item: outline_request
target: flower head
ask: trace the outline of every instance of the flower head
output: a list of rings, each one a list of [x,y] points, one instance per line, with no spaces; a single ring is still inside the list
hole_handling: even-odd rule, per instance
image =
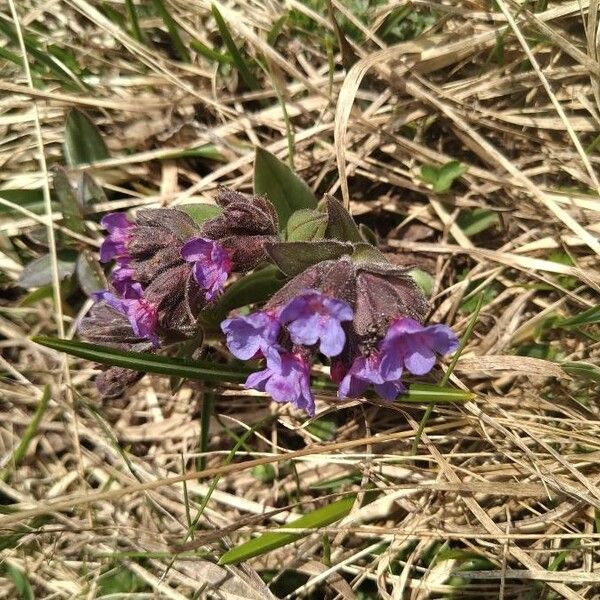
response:
[[[233,270],[244,272],[252,269],[267,258],[264,244],[277,239],[279,228],[277,215],[273,205],[265,196],[249,196],[236,191],[220,188],[215,201],[223,210],[219,216],[204,223],[202,227],[202,237],[218,241],[229,253],[232,263]]]
[[[442,355],[452,352],[458,347],[458,339],[449,327],[442,324],[424,326],[411,318],[400,318],[393,322],[380,345],[381,357],[381,372],[386,379],[395,379],[399,378],[404,367],[413,375],[424,375],[432,369],[436,360],[436,353]]]
[[[212,301],[221,293],[232,267],[230,256],[220,243],[200,237],[192,239],[185,243],[181,250],[181,255],[185,261],[193,263],[193,271],[194,279],[205,292],[205,301]]]
[[[276,316],[269,312],[260,311],[248,315],[227,319],[221,323],[221,329],[226,335],[227,346],[232,354],[240,360],[248,360],[261,353],[265,355],[268,349],[276,344],[280,329],[280,324]]]
[[[250,375],[245,384],[246,388],[264,391],[270,395],[274,401],[281,403],[290,402],[300,409],[305,411],[312,417],[315,413],[315,399],[310,387],[310,370],[308,362],[302,357],[291,352],[281,352],[273,347],[266,350],[267,368],[262,371]]]
[[[126,257],[127,253],[127,244],[133,224],[124,213],[111,213],[102,217],[101,225],[107,229],[109,234],[103,242],[100,248],[100,258],[101,262],[108,262],[114,259],[120,259]]]
[[[325,356],[337,356],[342,352],[346,339],[341,323],[353,320],[353,312],[351,307],[347,302],[327,295],[315,290],[309,290],[300,294],[285,305],[280,314],[280,320],[282,324],[287,324],[291,339],[296,344],[311,346],[319,342],[319,349]]]

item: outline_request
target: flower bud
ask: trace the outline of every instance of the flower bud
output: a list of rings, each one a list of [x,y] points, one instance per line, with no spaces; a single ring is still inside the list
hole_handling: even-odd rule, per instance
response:
[[[267,258],[264,246],[268,242],[276,240],[278,235],[278,219],[275,209],[272,204],[265,196],[250,196],[231,190],[220,188],[216,198],[216,203],[224,209],[220,216],[205,222],[202,228],[202,236],[219,241],[228,252],[233,264],[233,270],[244,272],[252,269]]]

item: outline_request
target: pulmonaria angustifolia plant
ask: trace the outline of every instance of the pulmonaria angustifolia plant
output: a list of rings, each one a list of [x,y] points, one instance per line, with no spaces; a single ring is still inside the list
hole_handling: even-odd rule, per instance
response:
[[[175,209],[140,210],[134,220],[121,213],[108,214],[101,220],[108,233],[100,249],[101,262],[114,262],[110,289],[94,294],[95,304],[80,326],[80,334],[90,341],[136,351],[156,351],[181,341],[201,338],[201,329],[216,315],[222,315],[218,324],[231,356],[257,366],[247,379],[244,387],[267,393],[275,402],[290,403],[314,417],[315,396],[311,386],[312,365],[319,363],[327,367],[340,399],[361,397],[369,388],[390,402],[406,391],[405,375],[422,376],[432,371],[438,357],[455,351],[458,339],[445,324],[424,324],[429,304],[408,269],[391,265],[380,251],[363,239],[352,218],[337,200],[327,198],[317,206],[296,211],[293,231],[280,232],[281,212],[263,195],[250,196],[222,188],[215,199],[222,212],[210,219]],[[234,274],[260,269],[272,274],[274,264],[282,273],[270,282],[277,290],[257,302],[242,297],[229,315],[223,314],[220,297]],[[97,384],[104,395],[120,394],[141,376],[113,366],[98,377]]]

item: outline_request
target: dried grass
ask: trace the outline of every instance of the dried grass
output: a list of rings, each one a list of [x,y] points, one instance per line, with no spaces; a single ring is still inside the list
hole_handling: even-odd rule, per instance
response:
[[[249,190],[256,143],[287,159],[286,113],[294,130],[294,167],[318,193],[338,193],[361,220],[378,228],[392,260],[421,263],[435,273],[434,318],[464,332],[470,317],[464,303],[482,290],[492,291],[451,381],[478,394],[473,403],[437,406],[422,436],[418,455],[410,454],[423,407],[352,401],[340,404],[331,396],[319,395],[318,415],[336,422],[335,439],[324,444],[300,415],[232,387],[217,394],[206,456],[198,454],[203,387],[195,383],[173,392],[165,380],[148,376],[124,401],[99,404],[92,383],[95,366],[35,346],[27,339],[33,334],[70,335],[88,305],[72,297],[63,302],[64,316],[48,300],[20,307],[14,283],[28,257],[28,236],[40,226],[65,234],[48,202],[42,217],[0,196],[0,205],[16,212],[0,219],[0,263],[5,284],[0,309],[0,448],[11,473],[0,482],[0,494],[11,512],[0,518],[1,565],[0,598],[16,598],[14,571],[24,573],[37,598],[269,598],[273,597],[350,598],[597,598],[600,580],[600,424],[598,387],[567,376],[553,361],[516,354],[543,340],[561,357],[599,364],[599,339],[563,329],[539,331],[548,316],[568,317],[599,303],[600,273],[598,151],[591,148],[600,122],[597,3],[581,0],[548,5],[497,0],[498,12],[486,2],[440,4],[417,0],[408,8],[436,12],[438,19],[418,38],[389,47],[376,30],[397,3],[373,7],[361,21],[344,2],[332,2],[338,19],[343,15],[360,30],[363,43],[347,42],[357,60],[349,72],[331,71],[322,34],[336,35],[329,16],[302,2],[215,2],[245,54],[265,61],[260,90],[238,93],[235,70],[226,76],[200,55],[185,64],[167,52],[166,27],[156,16],[141,22],[164,42],[153,50],[107,18],[105,8],[124,9],[120,2],[10,0],[4,16],[16,11],[22,32],[69,50],[86,73],[81,91],[53,79],[40,86],[21,67],[3,59],[0,86],[0,189],[46,187],[49,165],[61,161],[62,126],[68,107],[87,109],[104,132],[113,158],[83,167],[113,192],[109,205],[95,206],[98,211],[210,200],[218,184]],[[214,565],[223,550],[262,530],[271,530],[344,491],[379,491],[376,501],[357,505],[346,520],[239,567]],[[218,39],[208,0],[164,2],[184,36],[210,43]],[[422,164],[440,165],[455,158],[470,167],[448,195],[440,198],[418,176]],[[52,385],[52,399],[22,464],[10,468],[10,456],[35,411],[45,384]],[[265,41],[269,29],[291,7],[320,27],[320,35],[288,37],[289,24],[275,47]],[[493,210],[500,221],[482,234],[468,237],[456,219],[476,207]],[[170,159],[173,152],[213,144],[225,161]],[[188,539],[189,521],[219,477],[193,540]],[[235,437],[260,422],[230,466],[225,463]],[[126,573],[138,583],[134,595],[107,589]],[[303,574],[302,586],[285,597],[286,568]],[[254,466],[272,464],[276,478],[267,484],[251,474]],[[352,482],[325,492],[314,485],[352,475]],[[331,563],[323,559],[323,535],[331,541]],[[276,574],[271,590],[258,575],[266,570]],[[557,263],[556,250],[571,260]]]

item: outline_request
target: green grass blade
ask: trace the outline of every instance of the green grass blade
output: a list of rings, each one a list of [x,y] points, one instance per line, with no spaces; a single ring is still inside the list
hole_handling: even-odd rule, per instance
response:
[[[559,320],[553,325],[556,327],[574,327],[600,323],[600,304],[569,318]]]
[[[218,62],[221,64],[233,64],[233,59],[229,54],[225,54],[217,51],[198,40],[192,40],[189,45],[199,54],[209,60],[213,62]]]
[[[48,406],[49,401],[51,397],[51,389],[49,385],[45,385],[44,389],[38,405],[32,419],[26,428],[20,441],[13,453],[6,466],[0,473],[0,480],[6,481],[12,469],[17,467],[20,463],[25,455],[30,444],[37,431],[42,418]]]
[[[37,336],[31,339],[38,344],[84,359],[103,364],[122,367],[142,372],[153,373],[219,383],[243,383],[252,370],[241,367],[232,367],[211,362],[193,360],[120,350],[100,345],[71,340]]]
[[[166,7],[162,0],[153,0],[154,5],[157,12],[165,24],[177,55],[182,62],[190,62],[190,57],[187,49],[179,33],[178,26]]]
[[[216,23],[234,64],[247,87],[251,90],[261,90],[261,85],[251,71],[249,66],[236,45],[225,21],[216,6],[214,4],[211,10]]]
[[[125,0],[128,15],[131,22],[132,32],[133,37],[139,42],[144,43],[145,41],[145,37],[142,31],[140,26],[136,8],[133,0]]]
[[[294,542],[311,533],[307,532],[273,532],[265,533],[256,538],[235,547],[225,553],[220,559],[218,564],[222,565],[238,563],[253,557],[265,554],[271,551]],[[315,529],[329,525],[345,517],[350,511],[355,500],[355,496],[349,496],[305,515],[294,521],[283,526],[283,528],[305,529]]]

